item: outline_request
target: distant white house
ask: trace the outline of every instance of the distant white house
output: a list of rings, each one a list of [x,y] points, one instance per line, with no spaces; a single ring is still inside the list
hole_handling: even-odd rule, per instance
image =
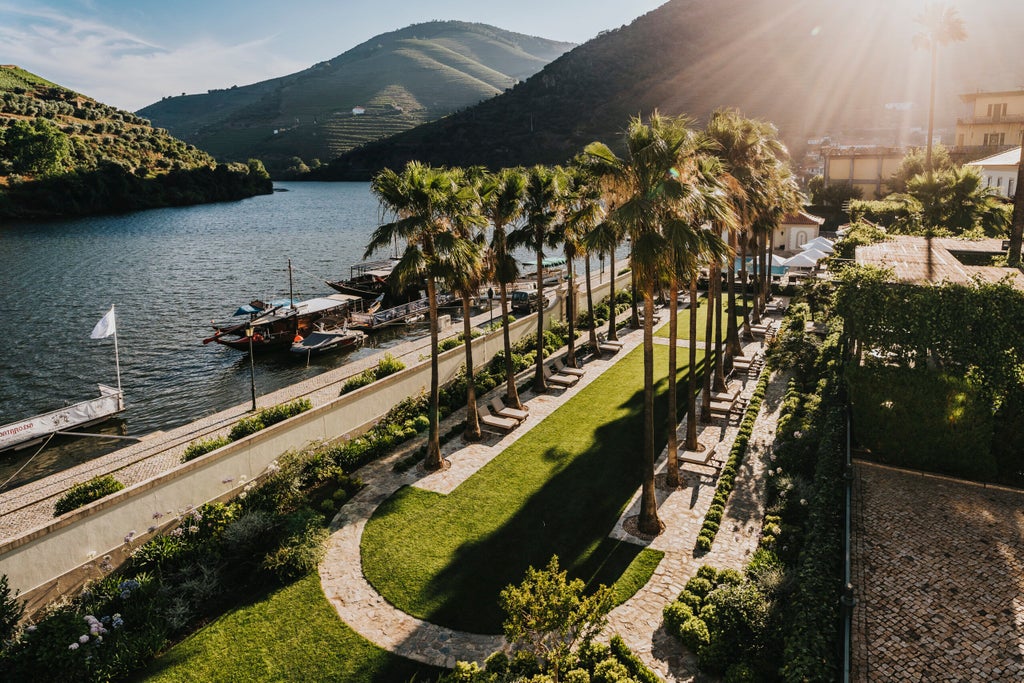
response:
[[[825,219],[808,213],[804,211],[794,212],[783,217],[775,234],[774,240],[776,248],[785,251],[796,251],[805,243],[812,241],[818,237],[820,228]]]
[[[1012,198],[1016,189],[1014,185],[1017,178],[1021,152],[1021,147],[1016,147],[994,155],[965,164],[965,166],[976,169],[982,177],[986,187],[993,187],[1004,197]]]
[[[356,116],[357,115],[361,115],[365,114],[365,108],[361,106],[357,106],[352,108],[352,115]]]

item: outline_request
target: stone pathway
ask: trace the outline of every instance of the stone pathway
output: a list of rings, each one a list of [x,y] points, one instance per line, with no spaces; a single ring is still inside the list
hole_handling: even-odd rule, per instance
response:
[[[852,572],[856,601],[853,617],[852,681],[1024,681],[1024,529],[1024,492],[890,468],[865,462],[855,462]]]
[[[451,491],[599,375],[606,368],[640,344],[643,335],[636,330],[620,337],[626,346],[617,355],[588,362],[586,376],[573,388],[539,396],[523,395],[531,414],[524,424],[506,436],[468,445],[456,438],[442,450],[453,466],[447,471],[426,475],[419,467],[404,474],[393,473],[392,465],[402,454],[397,454],[359,470],[368,486],[343,507],[333,521],[327,554],[319,570],[326,595],[343,620],[358,633],[389,651],[417,661],[450,668],[458,660],[481,662],[491,653],[506,646],[503,637],[459,632],[417,619],[392,606],[370,586],[361,572],[360,541],[364,526],[378,505],[404,484],[442,493]],[[717,467],[684,465],[687,487],[676,491],[658,490],[659,512],[668,530],[649,544],[623,531],[623,522],[637,513],[639,491],[610,535],[616,538],[661,550],[666,554],[649,582],[636,595],[611,613],[607,637],[617,631],[647,664],[668,681],[694,680],[696,660],[662,629],[662,611],[701,564],[741,568],[756,546],[764,507],[764,457],[771,444],[786,385],[785,377],[772,380],[720,529],[711,553],[695,559],[694,543],[717,484]],[[716,420],[705,430],[723,442],[714,456],[724,462],[738,430],[739,419]],[[746,380],[742,395],[749,398],[756,384],[756,377]],[[761,347],[758,341],[744,347],[747,354]],[[666,457],[663,451],[657,470],[664,471]],[[453,415],[449,423],[462,418]]]

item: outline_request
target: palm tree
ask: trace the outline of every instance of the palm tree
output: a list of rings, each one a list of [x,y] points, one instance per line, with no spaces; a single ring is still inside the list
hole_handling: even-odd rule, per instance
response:
[[[1024,179],[1024,136],[1022,136],[1021,157],[1018,162],[1018,173],[1015,188],[1014,207],[1012,217],[1012,225],[1009,236],[1010,240],[1008,252],[1008,266],[1013,267],[1020,267],[1022,243],[1024,243],[1024,192],[1020,189]]]
[[[375,230],[363,258],[368,258],[381,249],[387,248],[396,240],[405,240],[406,247],[392,274],[401,289],[426,279],[429,308],[431,348],[431,380],[428,411],[429,428],[428,447],[424,466],[430,470],[442,469],[447,464],[441,456],[438,431],[439,413],[438,324],[437,283],[451,281],[457,273],[465,271],[473,259],[474,246],[458,236],[457,230],[462,222],[473,214],[474,192],[458,183],[457,175],[446,169],[434,168],[414,161],[409,162],[401,174],[385,168],[372,179],[371,189],[385,211],[395,216],[396,220],[381,225]]]
[[[732,223],[730,207],[718,179],[719,168],[716,160],[696,154],[699,148],[694,148],[695,155],[684,168],[688,168],[685,183],[686,195],[678,204],[676,215],[665,221],[663,228],[669,244],[668,274],[670,283],[669,318],[669,364],[667,484],[671,489],[683,483],[679,474],[677,432],[678,425],[677,390],[675,379],[677,368],[677,317],[679,282],[684,281],[690,282],[691,302],[690,355],[687,406],[688,421],[684,449],[698,451],[695,408],[696,399],[696,281],[701,263],[711,260],[723,258],[728,248],[714,233],[701,227],[705,221]]]
[[[953,6],[941,4],[926,4],[924,12],[914,20],[923,28],[913,37],[913,44],[917,48],[930,50],[931,61],[928,131],[926,143],[926,156],[925,167],[928,172],[932,172],[932,151],[934,128],[934,115],[938,48],[952,43],[963,41],[967,38],[966,25]]]
[[[567,176],[568,185],[566,194],[565,243],[566,259],[572,264],[573,259],[582,255],[584,259],[587,308],[590,321],[589,338],[590,348],[596,352],[598,348],[596,325],[594,318],[590,254],[591,250],[588,246],[587,237],[601,220],[604,212],[601,206],[601,192],[596,180],[580,162],[568,169]],[[572,347],[574,331],[570,319],[570,348],[566,358],[569,364],[575,366],[575,360],[572,355]],[[570,293],[574,290],[570,279]]]
[[[932,153],[934,130],[934,114],[937,73],[937,59],[939,47],[965,40],[967,36],[965,24],[958,14],[957,10],[951,6],[942,4],[926,4],[924,12],[914,20],[923,28],[913,37],[913,44],[917,48],[930,50],[931,66],[928,127],[926,143],[926,156],[925,167],[930,180],[933,172]],[[932,236],[932,228],[926,226],[927,252],[927,279],[931,281],[934,269],[931,244]]]
[[[617,276],[615,253],[623,238],[622,226],[611,215],[606,215],[606,219],[597,224],[585,237],[585,245],[588,251],[594,251],[600,254],[607,254],[610,260],[609,305],[609,319],[607,336],[608,340],[617,340],[616,299],[615,281]]]
[[[453,226],[459,237],[471,247],[460,270],[452,273],[449,278],[450,287],[461,297],[463,313],[463,331],[467,388],[467,413],[464,440],[473,442],[481,440],[482,435],[477,408],[472,342],[471,301],[478,294],[485,275],[485,263],[482,257],[484,235],[481,229],[487,222],[480,211],[479,192],[485,175],[482,169],[472,169],[465,173],[458,169],[453,169],[452,174],[461,191],[472,190],[472,204]]]
[[[523,409],[515,382],[515,373],[512,355],[509,324],[508,285],[518,277],[518,263],[510,251],[507,239],[506,228],[513,226],[522,214],[526,183],[525,175],[522,169],[507,168],[485,177],[481,187],[482,213],[490,222],[493,227],[488,257],[490,275],[498,284],[502,323],[506,380],[506,403],[516,409]]]
[[[556,224],[560,211],[562,178],[562,169],[537,165],[528,170],[524,200],[525,225],[509,234],[509,245],[515,247],[527,247],[536,253],[536,287],[538,300],[536,352],[536,366],[534,382],[534,391],[539,394],[547,389],[543,371],[544,356],[543,319],[544,314],[543,271],[544,247],[554,248],[559,242]]]
[[[615,219],[625,227],[631,237],[631,268],[635,273],[638,290],[642,293],[644,310],[643,331],[644,399],[642,454],[642,486],[640,500],[639,529],[646,534],[658,534],[665,528],[658,516],[654,480],[654,394],[653,371],[653,321],[655,284],[667,266],[668,242],[663,231],[665,222],[674,218],[679,200],[686,192],[677,167],[692,144],[693,134],[685,118],[663,117],[655,111],[647,125],[638,117],[631,120],[625,138],[627,157],[621,160],[603,143],[590,143],[584,152],[592,161],[596,170],[616,185],[623,200],[613,211]]]

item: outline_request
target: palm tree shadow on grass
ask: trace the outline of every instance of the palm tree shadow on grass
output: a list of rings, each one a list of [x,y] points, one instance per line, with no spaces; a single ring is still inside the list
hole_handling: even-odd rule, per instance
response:
[[[572,576],[582,578],[592,590],[599,584],[613,585],[643,548],[607,537],[640,484],[643,390],[638,390],[619,405],[627,415],[597,428],[593,446],[570,460],[518,509],[508,522],[485,537],[463,544],[445,569],[435,575],[423,589],[431,594],[444,596],[442,603],[427,616],[429,621],[461,630],[482,633],[499,633],[504,616],[497,601],[502,587],[520,582],[528,566],[543,567],[555,553]],[[667,377],[656,383],[655,424],[664,425],[667,419]],[[541,454],[545,459],[563,460],[572,455],[556,444]],[[677,374],[677,389],[685,393],[685,366]],[[666,441],[665,429],[657,431],[659,453]]]

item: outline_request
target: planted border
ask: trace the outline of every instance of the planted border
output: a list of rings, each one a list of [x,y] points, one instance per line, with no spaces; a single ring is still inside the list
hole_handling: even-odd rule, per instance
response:
[[[185,463],[282,421],[309,410],[313,407],[311,401],[305,398],[300,398],[291,402],[266,408],[251,416],[243,418],[233,425],[228,435],[210,437],[193,441],[185,449],[180,459],[180,463]]]
[[[125,488],[124,484],[115,479],[113,475],[109,474],[95,477],[87,481],[76,484],[69,489],[55,502],[54,511],[54,517],[58,517],[66,513],[121,490]]]
[[[750,436],[762,403],[771,374],[770,368],[766,367],[760,376],[756,387],[747,407],[727,462],[721,471],[713,500],[705,516],[703,524],[696,541],[696,549],[701,552],[706,552],[711,549],[724,513],[725,505],[734,487],[734,481],[739,465],[745,456]]]

